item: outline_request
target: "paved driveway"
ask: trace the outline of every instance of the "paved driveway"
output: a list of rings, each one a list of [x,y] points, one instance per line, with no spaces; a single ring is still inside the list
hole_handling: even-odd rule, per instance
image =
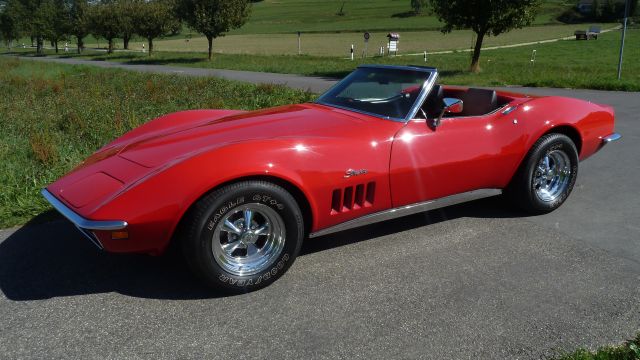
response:
[[[640,151],[640,94],[633,93],[532,89],[535,93],[568,95],[614,105],[618,112],[618,129],[625,137],[582,164],[575,192],[560,210],[546,216],[528,217],[509,208],[496,199],[487,199],[307,241],[294,267],[274,285],[254,293],[228,297],[201,288],[186,271],[178,257],[117,256],[97,253],[68,223],[62,220],[0,232],[0,358],[293,358],[436,358],[440,359],[537,358],[561,350],[619,342],[634,335],[640,328],[640,194],[635,187],[640,177],[639,155]]]

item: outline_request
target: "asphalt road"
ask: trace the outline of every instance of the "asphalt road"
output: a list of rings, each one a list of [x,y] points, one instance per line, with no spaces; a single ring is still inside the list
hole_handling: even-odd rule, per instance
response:
[[[124,63],[112,61],[104,61],[86,60],[71,58],[47,57],[33,57],[6,55],[19,58],[25,60],[60,63],[64,64],[97,66],[102,68],[121,69],[140,72],[202,77],[211,76],[232,80],[247,82],[257,84],[265,83],[270,84],[278,84],[305,91],[317,93],[322,92],[335,83],[335,79],[315,77],[306,77],[298,75],[231,70],[173,66],[161,65],[139,64]]]
[[[640,93],[628,93],[539,89],[524,89],[529,92],[573,96],[616,106],[618,114],[617,130],[625,137],[581,164],[577,185],[570,199],[556,213],[531,218],[508,207],[495,198],[478,201],[307,241],[303,252],[289,272],[272,286],[254,293],[228,297],[202,288],[188,273],[178,256],[156,258],[136,255],[111,255],[99,253],[64,220],[0,231],[0,358],[341,358],[534,359],[577,347],[617,343],[634,335],[640,328],[640,192],[635,187],[640,174],[638,155],[640,151]]]

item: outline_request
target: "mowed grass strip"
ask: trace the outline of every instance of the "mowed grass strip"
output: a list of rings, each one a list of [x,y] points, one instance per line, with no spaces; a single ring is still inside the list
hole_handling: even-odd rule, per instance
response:
[[[313,98],[312,94],[272,85],[252,85],[216,79],[143,74],[132,72],[24,61],[0,57],[0,128],[0,229],[21,224],[49,208],[39,193],[40,189],[69,171],[98,148],[127,131],[159,115],[186,109],[212,108],[255,109],[292,103],[301,103]]]

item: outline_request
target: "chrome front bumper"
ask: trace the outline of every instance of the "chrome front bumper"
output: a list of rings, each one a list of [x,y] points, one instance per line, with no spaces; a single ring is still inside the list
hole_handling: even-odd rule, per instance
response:
[[[609,135],[601,138],[603,145],[619,140],[622,136],[620,134],[616,133],[613,133]]]
[[[87,219],[77,214],[54,196],[46,189],[42,189],[41,194],[54,208],[70,221],[95,245],[100,249],[104,249],[103,245],[101,244],[99,240],[91,230],[95,230],[110,231],[125,229],[129,224],[125,221],[96,221]]]

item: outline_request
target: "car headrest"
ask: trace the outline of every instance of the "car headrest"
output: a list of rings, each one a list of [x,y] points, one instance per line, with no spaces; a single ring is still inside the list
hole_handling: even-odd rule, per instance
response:
[[[498,100],[496,91],[483,89],[469,88],[463,97],[463,106],[464,108],[462,116],[475,116],[487,114],[492,112],[498,108]]]

